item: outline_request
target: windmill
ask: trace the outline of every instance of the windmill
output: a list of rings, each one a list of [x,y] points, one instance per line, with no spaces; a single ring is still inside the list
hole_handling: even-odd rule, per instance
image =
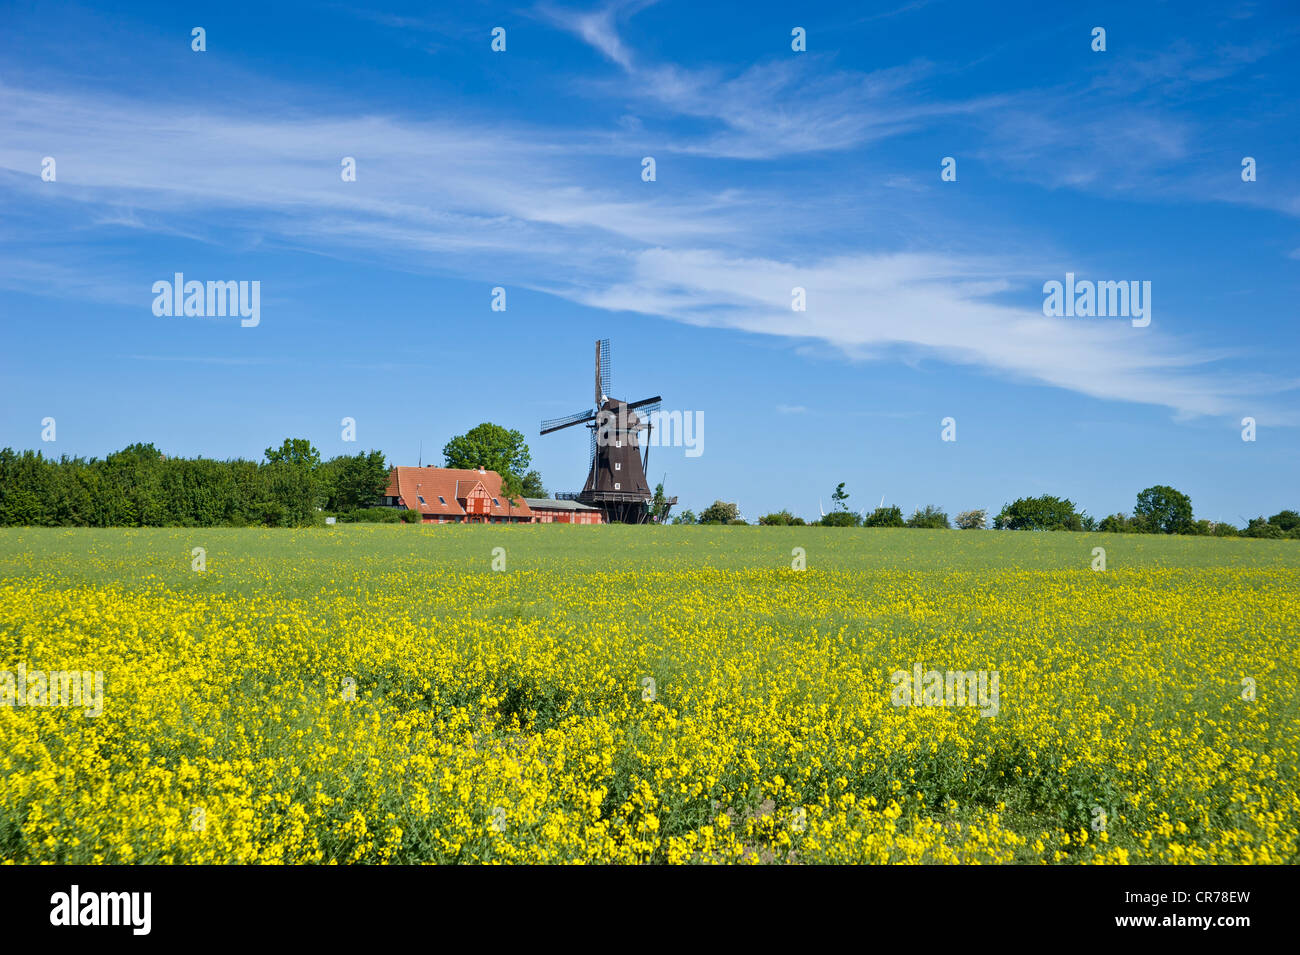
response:
[[[594,408],[559,418],[542,421],[540,435],[583,424],[591,431],[588,475],[584,489],[576,496],[579,502],[600,508],[606,522],[645,523],[653,496],[646,477],[648,463],[650,423],[648,416],[660,408],[661,396],[629,402],[609,397],[608,392],[612,390],[612,358],[609,340],[596,341]],[[642,454],[642,432],[647,436]],[[670,506],[676,502],[676,497],[665,502]]]

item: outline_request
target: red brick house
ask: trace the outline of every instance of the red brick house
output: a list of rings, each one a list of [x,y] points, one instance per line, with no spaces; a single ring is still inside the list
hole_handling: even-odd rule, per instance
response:
[[[513,504],[501,494],[501,477],[496,471],[426,467],[392,467],[382,505],[420,511],[423,523],[533,523],[533,514],[524,498],[516,498]]]

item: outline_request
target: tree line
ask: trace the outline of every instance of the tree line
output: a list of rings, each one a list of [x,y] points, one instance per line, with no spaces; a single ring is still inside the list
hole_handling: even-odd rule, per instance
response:
[[[1078,508],[1071,500],[1049,495],[1021,498],[1006,504],[991,521],[987,509],[964,510],[953,519],[939,506],[930,505],[917,509],[907,519],[899,506],[881,506],[863,514],[850,510],[844,481],[831,494],[832,510],[811,523],[785,509],[758,517],[758,525],[795,526],[880,527],[981,530],[991,527],[1004,530],[1081,531],[1300,539],[1300,513],[1287,509],[1267,518],[1262,515],[1248,520],[1245,527],[1195,518],[1189,496],[1167,485],[1152,486],[1138,493],[1132,514],[1117,513],[1098,520]],[[674,521],[679,524],[745,524],[735,503],[718,500],[697,515],[686,509]]]
[[[267,448],[264,460],[167,457],[151,443],[135,443],[104,458],[46,457],[39,451],[0,450],[0,525],[124,527],[128,526],[302,526],[320,522],[329,513],[357,518],[381,499],[389,476],[384,454],[377,450],[323,460],[307,439],[286,439],[279,448]],[[402,512],[385,510],[386,518],[400,521]]]
[[[420,522],[419,512],[378,506],[387,486],[390,467],[383,452],[376,450],[324,460],[307,438],[288,438],[278,447],[267,448],[263,460],[168,457],[151,443],[136,443],[102,458],[46,457],[39,451],[0,450],[0,526],[306,526],[323,522],[330,515],[343,522]],[[547,496],[539,472],[530,469],[530,452],[520,432],[486,422],[450,439],[442,450],[446,467],[466,469],[488,468],[502,475],[503,493],[510,498]]]

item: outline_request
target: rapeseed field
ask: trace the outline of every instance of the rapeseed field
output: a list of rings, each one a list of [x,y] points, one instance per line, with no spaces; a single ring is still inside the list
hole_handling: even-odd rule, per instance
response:
[[[1300,856],[1300,546],[1296,542],[1088,534],[739,527],[342,527],[310,529],[0,530],[0,665],[12,687],[0,706],[0,859],[20,863],[1295,863]],[[36,691],[33,674],[102,673],[101,711]],[[1106,570],[1096,570],[1095,546],[1106,548]]]

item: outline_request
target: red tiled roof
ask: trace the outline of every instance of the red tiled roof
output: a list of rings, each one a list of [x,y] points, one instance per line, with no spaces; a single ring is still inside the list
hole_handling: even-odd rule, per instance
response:
[[[483,487],[484,491],[488,491],[484,483],[476,478],[468,480],[458,480],[455,482],[456,486],[455,495],[458,500],[466,500],[471,493],[478,487]]]
[[[385,496],[397,496],[406,507],[427,515],[444,516],[460,516],[466,513],[462,503],[464,494],[470,492],[476,483],[481,483],[485,489],[498,503],[491,508],[491,516],[531,517],[530,509],[521,496],[512,508],[501,494],[501,479],[498,472],[427,467],[398,467],[391,468]],[[447,503],[439,503],[439,496]],[[424,497],[423,503],[418,499]]]

